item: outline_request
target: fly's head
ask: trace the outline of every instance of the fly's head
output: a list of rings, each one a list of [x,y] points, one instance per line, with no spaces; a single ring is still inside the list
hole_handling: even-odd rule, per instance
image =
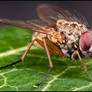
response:
[[[81,35],[79,42],[79,45],[80,49],[85,56],[87,56],[92,57],[92,30],[85,32]]]

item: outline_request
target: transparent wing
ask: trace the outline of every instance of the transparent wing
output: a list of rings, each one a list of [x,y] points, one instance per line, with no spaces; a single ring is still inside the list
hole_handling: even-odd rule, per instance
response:
[[[29,25],[32,30],[44,33],[48,33],[47,27],[48,28],[49,28],[48,24],[43,22],[43,21],[36,19],[38,20],[30,20],[24,22],[28,24],[29,24]]]
[[[79,12],[73,9],[71,12],[72,16],[74,17],[75,21],[80,22],[78,23],[86,25],[86,27],[90,27],[90,26],[85,16],[84,16]]]
[[[0,23],[7,24],[19,27],[24,28],[35,31],[46,34],[47,34],[51,35],[49,34],[49,30],[46,29],[49,28],[49,27],[46,22],[45,24],[43,21],[39,20],[26,20],[22,21],[18,20],[12,20],[8,19],[0,18]]]
[[[85,17],[78,13],[79,12],[74,11],[70,12],[66,10],[64,10],[64,9],[60,7],[54,6],[47,4],[41,4],[43,5],[39,5],[37,8],[38,15],[41,20],[47,23],[52,26],[55,25],[57,20],[60,19],[64,19],[68,21],[76,21],[82,24],[86,24],[84,25],[88,26],[88,23]]]

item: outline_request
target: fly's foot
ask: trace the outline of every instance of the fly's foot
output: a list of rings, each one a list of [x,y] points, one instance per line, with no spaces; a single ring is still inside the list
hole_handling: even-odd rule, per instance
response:
[[[37,84],[33,85],[33,87],[37,88],[41,85],[40,84]]]

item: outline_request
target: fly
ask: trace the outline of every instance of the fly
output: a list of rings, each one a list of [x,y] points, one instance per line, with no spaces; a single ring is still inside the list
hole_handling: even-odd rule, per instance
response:
[[[33,20],[20,21],[18,20],[13,20],[2,18],[0,18],[0,23],[7,24],[19,27],[24,28],[35,31],[32,36],[32,41],[28,46],[26,50],[22,56],[21,59],[8,65],[1,67],[0,68],[1,69],[5,68],[12,65],[16,64],[19,62],[24,61],[29,51],[33,44],[37,45],[38,47],[45,48],[48,58],[50,68],[49,69],[46,75],[43,80],[39,83],[34,85],[34,87],[37,87],[44,83],[44,82],[47,78],[49,74],[53,68],[53,64],[51,58],[50,53],[52,53],[57,56],[59,56],[65,58],[70,58],[75,61],[76,57],[79,58],[80,61],[84,70],[88,75],[88,76],[92,78],[91,74],[88,71],[88,70],[81,57],[82,55],[92,57],[92,30],[89,30],[88,27],[89,27],[87,22],[85,18],[77,13],[75,15],[66,10],[63,9],[63,8],[46,4],[42,4],[37,7],[37,14],[38,12],[39,19]]]

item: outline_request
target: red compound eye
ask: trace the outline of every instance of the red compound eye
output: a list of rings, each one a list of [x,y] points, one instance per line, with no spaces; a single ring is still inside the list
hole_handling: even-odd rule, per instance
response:
[[[89,50],[92,44],[92,31],[89,31],[85,32],[81,35],[79,43],[80,47],[83,51],[85,51]]]

